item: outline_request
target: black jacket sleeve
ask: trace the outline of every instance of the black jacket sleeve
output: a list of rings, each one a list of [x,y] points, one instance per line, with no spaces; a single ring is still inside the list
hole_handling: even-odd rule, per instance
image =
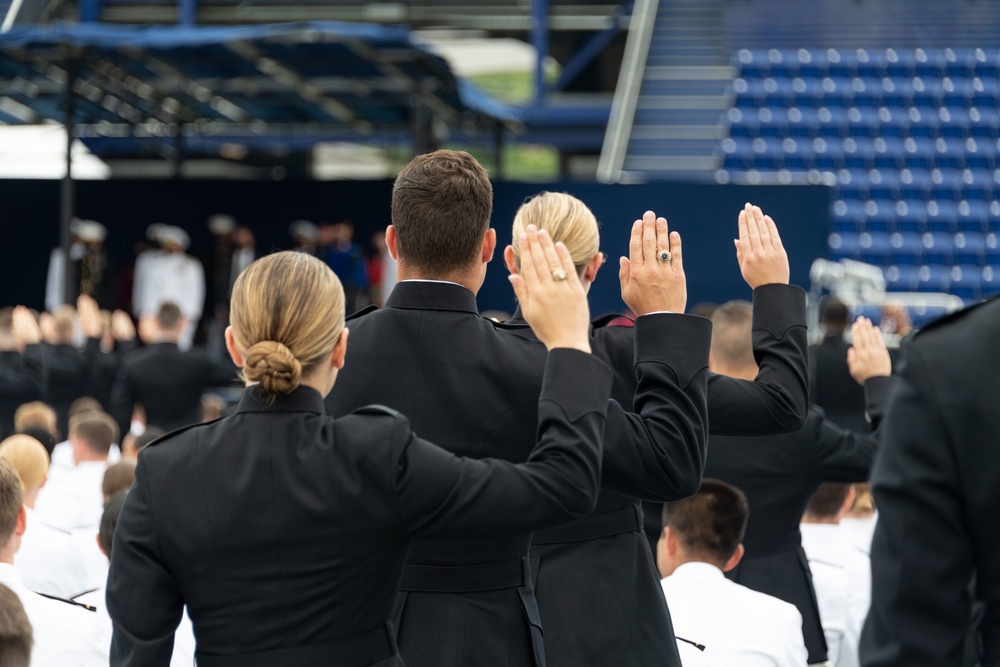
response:
[[[711,433],[718,435],[770,435],[795,431],[803,426],[809,409],[808,348],[804,292],[799,287],[779,284],[759,286],[753,293],[753,351],[759,370],[753,382],[711,373],[708,380],[708,400]]]
[[[44,347],[40,345],[27,345],[20,358],[20,364],[15,367],[6,367],[0,366],[0,398],[11,399],[17,399],[26,402],[40,398],[42,393],[44,378],[43,369],[44,357]]]
[[[811,438],[816,445],[813,449],[817,458],[817,471],[821,482],[863,482],[869,479],[870,471],[878,450],[878,442],[877,435],[866,436],[844,429],[825,419],[820,408],[814,407],[810,412],[805,428],[812,433]]]
[[[646,500],[671,501],[692,495],[700,486],[706,458],[708,434],[708,356],[711,338],[711,322],[705,318],[675,314],[656,314],[637,318],[635,329],[635,371],[638,382],[634,402],[635,414],[630,414],[614,405],[609,412],[604,442],[605,446],[602,488],[628,497]]]
[[[894,376],[881,376],[868,379],[864,385],[866,405],[866,414],[873,432],[878,432],[885,414],[893,392],[899,380]]]
[[[122,359],[111,391],[111,414],[120,427],[120,439],[124,440],[125,435],[129,433],[135,400],[135,396],[129,380],[128,365],[127,359]]]
[[[604,363],[591,355],[572,350],[556,349],[549,352],[539,401],[537,443],[527,462],[519,464],[493,459],[459,458],[411,433],[407,419],[396,415],[390,468],[404,530],[410,538],[468,538],[537,529],[564,522],[592,510],[599,490],[601,462],[601,436],[609,403],[611,372]]]

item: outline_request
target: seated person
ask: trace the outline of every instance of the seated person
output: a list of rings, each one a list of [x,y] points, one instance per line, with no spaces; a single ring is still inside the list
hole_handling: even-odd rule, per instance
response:
[[[681,652],[684,666],[703,665],[714,667],[803,667],[808,660],[802,633],[802,618],[795,606],[730,581],[722,574],[737,565],[744,551],[741,541],[748,521],[749,507],[746,497],[739,489],[720,481],[706,478],[695,495],[682,501],[664,504],[662,514],[664,528],[657,544],[657,563],[678,642],[704,646],[703,655],[696,662],[687,660],[688,648]]]

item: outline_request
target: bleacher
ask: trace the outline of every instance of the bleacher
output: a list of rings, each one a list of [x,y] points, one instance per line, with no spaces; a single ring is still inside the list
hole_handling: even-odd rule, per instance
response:
[[[971,301],[1000,291],[1000,204],[997,200],[1000,182],[1000,51],[979,49],[883,50],[743,49],[734,57],[733,107],[728,111],[729,135],[720,146],[724,168],[716,175],[720,181],[751,183],[826,183],[834,186],[830,248],[832,257],[856,259],[883,267],[889,290],[947,292]]]

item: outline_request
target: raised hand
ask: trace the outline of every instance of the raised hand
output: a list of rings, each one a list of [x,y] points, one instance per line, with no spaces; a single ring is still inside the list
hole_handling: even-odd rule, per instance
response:
[[[736,248],[738,262],[744,279],[752,289],[767,284],[788,284],[790,272],[788,258],[776,226],[770,216],[764,215],[760,208],[747,203],[738,218],[739,238],[734,241]]]
[[[680,235],[676,232],[669,233],[667,220],[662,217],[657,218],[653,211],[646,211],[642,220],[636,220],[631,231],[629,258],[621,257],[619,275],[623,300],[634,313],[639,316],[654,312],[667,311],[677,313],[684,313],[687,296]]]
[[[51,345],[55,345],[59,342],[56,330],[54,316],[50,313],[46,311],[39,315],[38,323],[42,338],[45,342]]]
[[[136,336],[136,329],[130,316],[122,310],[116,310],[112,313],[111,322],[111,332],[115,340],[121,342],[134,340]]]
[[[585,293],[568,251],[563,243],[553,244],[550,235],[544,230],[539,232],[534,225],[529,225],[519,239],[520,255],[520,273],[508,276],[513,287],[523,315],[539,340],[550,350],[559,347],[574,348],[586,352],[591,352],[589,337],[590,327],[589,308]]]
[[[852,327],[852,347],[848,349],[847,360],[851,376],[858,384],[863,385],[870,378],[891,375],[891,360],[880,329],[874,326],[868,318],[858,317]]]
[[[77,300],[77,316],[84,334],[88,338],[100,338],[103,332],[104,326],[104,321],[97,303],[91,296],[82,293]]]
[[[38,324],[29,309],[23,306],[18,306],[13,309],[12,316],[12,330],[14,335],[22,345],[26,345],[39,344],[43,338]]]

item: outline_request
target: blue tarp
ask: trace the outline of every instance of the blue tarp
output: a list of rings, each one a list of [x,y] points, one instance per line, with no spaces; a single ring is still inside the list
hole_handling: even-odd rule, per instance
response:
[[[445,60],[428,49],[403,28],[339,22],[302,22],[276,25],[223,27],[124,26],[92,23],[58,24],[51,27],[16,27],[0,36],[0,123],[13,124],[63,120],[67,72],[75,72],[76,124],[136,125],[141,124],[259,124],[315,126],[323,131],[339,128],[363,134],[411,126],[414,105],[420,105],[447,123],[481,120],[518,122],[519,112],[489,97],[470,83],[455,76]]]

